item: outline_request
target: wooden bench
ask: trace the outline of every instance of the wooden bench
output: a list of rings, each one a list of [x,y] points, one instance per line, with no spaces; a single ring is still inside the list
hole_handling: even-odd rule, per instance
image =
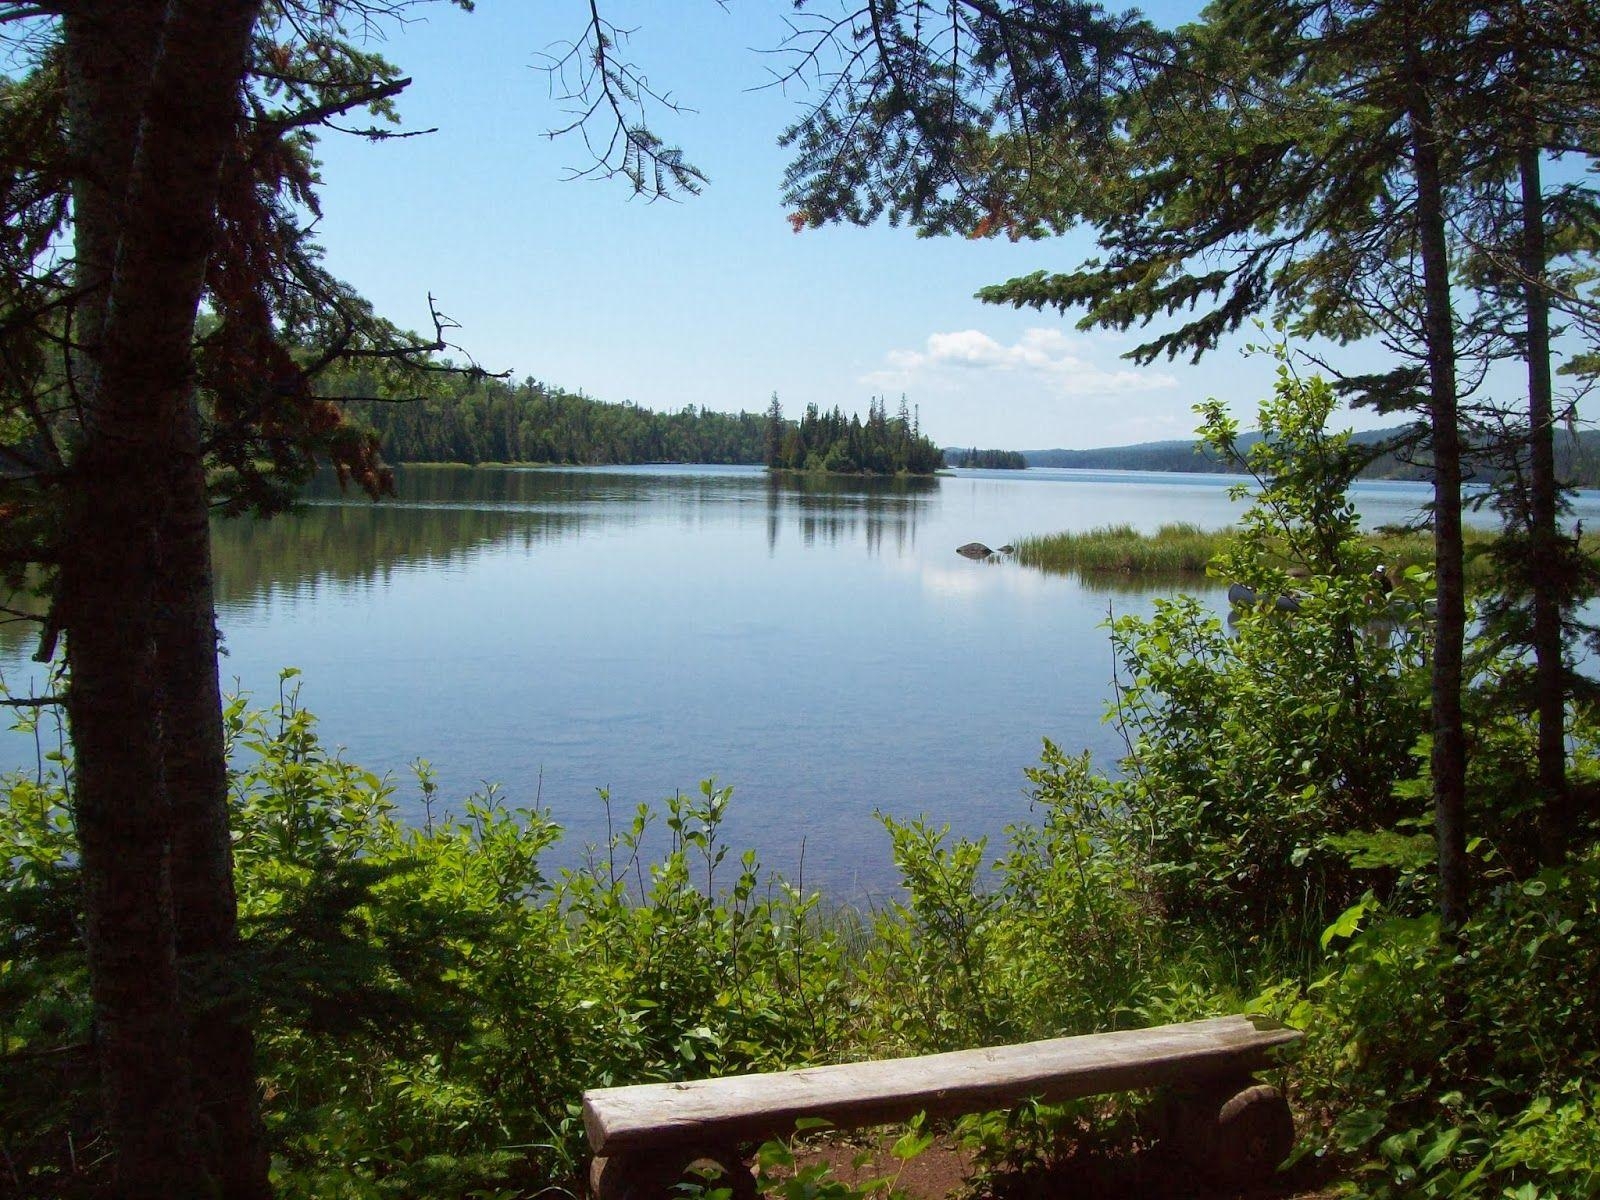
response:
[[[1255,1082],[1251,1074],[1271,1065],[1280,1049],[1300,1039],[1300,1032],[1259,1017],[1232,1016],[1179,1024],[931,1055],[694,1081],[592,1089],[583,1094],[583,1116],[594,1159],[590,1182],[598,1200],[650,1200],[667,1195],[691,1167],[713,1166],[738,1200],[754,1195],[754,1180],[743,1158],[742,1146],[792,1134],[802,1118],[822,1118],[839,1129],[903,1122],[917,1115],[949,1116],[1014,1107],[1030,1099],[1051,1102],[1137,1089],[1166,1087],[1175,1095],[1170,1136],[1194,1166],[1219,1183],[1242,1184],[1269,1175],[1293,1147],[1293,1127],[1287,1104],[1275,1088]]]

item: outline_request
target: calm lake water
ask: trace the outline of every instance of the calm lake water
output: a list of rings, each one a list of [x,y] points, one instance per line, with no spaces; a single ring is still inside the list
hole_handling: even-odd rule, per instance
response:
[[[216,526],[219,617],[225,640],[224,678],[270,703],[280,667],[302,668],[302,699],[350,760],[395,776],[406,812],[421,810],[406,764],[428,758],[449,801],[496,781],[514,804],[547,806],[569,833],[555,860],[569,864],[606,835],[601,786],[620,815],[712,776],[736,790],[727,832],[735,847],[754,846],[764,864],[845,898],[885,891],[895,880],[887,840],[873,814],[925,815],[963,835],[992,835],[1030,814],[1023,769],[1036,761],[1042,736],[1111,764],[1119,741],[1101,719],[1112,685],[1107,613],[1148,612],[1153,593],[962,559],[955,547],[975,539],[996,547],[1025,535],[1127,522],[1147,530],[1174,519],[1222,527],[1238,512],[1221,477],[1083,471],[961,472],[933,481],[772,480],[750,468],[655,467],[604,469],[412,469],[399,472],[399,498],[378,504],[320,485],[299,513],[268,523],[224,522]],[[1368,523],[1405,520],[1427,497],[1419,484],[1363,484],[1357,494]],[[31,644],[0,639],[0,666],[14,691],[28,688]],[[34,745],[11,735],[4,765],[31,765]],[[1600,516],[1600,495],[1586,494],[1578,515]],[[1220,590],[1198,589],[1221,607]]]

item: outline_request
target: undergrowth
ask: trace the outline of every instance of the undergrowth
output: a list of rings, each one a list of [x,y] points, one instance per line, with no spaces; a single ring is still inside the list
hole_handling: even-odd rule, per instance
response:
[[[236,860],[276,1188],[282,1196],[530,1196],[579,1188],[587,1156],[576,1104],[584,1087],[686,1078],[1153,1024],[1245,1009],[1269,1010],[1308,1031],[1305,1052],[1286,1076],[1307,1131],[1303,1152],[1343,1157],[1368,1195],[1592,1196],[1600,1162],[1594,1119],[1600,1084],[1592,981],[1600,975],[1600,855],[1592,847],[1565,869],[1522,876],[1490,861],[1484,905],[1456,948],[1442,948],[1419,864],[1363,859],[1386,884],[1334,916],[1310,961],[1286,928],[1256,930],[1248,947],[1223,949],[1220,921],[1183,915],[1177,864],[1129,857],[1129,839],[1110,836],[1119,789],[1052,746],[1033,776],[1039,819],[1012,830],[1001,854],[918,821],[887,821],[905,892],[877,914],[832,913],[728,850],[718,833],[731,793],[710,783],[637,814],[589,868],[549,873],[541,863],[560,833],[544,812],[515,808],[493,790],[419,829],[398,821],[391,784],[327,751],[291,689],[271,712],[232,703]],[[0,851],[10,866],[0,896],[0,1129],[16,1195],[89,1194],[101,1179],[89,1009],[78,939],[71,823],[59,781],[12,778],[0,809]],[[1107,1106],[1070,1105],[966,1122],[964,1135],[998,1165],[1053,1155],[1134,1111],[1129,1097]],[[642,835],[658,819],[670,834],[664,857],[640,861]],[[807,1195],[860,1195],[808,1168]],[[1200,857],[1183,867],[1226,889],[1227,870]]]

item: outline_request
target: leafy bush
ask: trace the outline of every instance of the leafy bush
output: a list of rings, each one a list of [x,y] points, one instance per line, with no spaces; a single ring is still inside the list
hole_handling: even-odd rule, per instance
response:
[[[985,873],[986,842],[956,839],[920,820],[903,823],[885,817],[906,896],[880,913],[866,951],[866,1012],[879,1026],[876,1043],[919,1053],[1134,1026],[1158,970],[1161,916],[1116,859],[1097,848],[1083,812],[1084,796],[1065,785],[1065,779],[1086,777],[1086,761],[1066,758],[1047,742],[1044,766],[1030,771],[1043,823],[1010,827],[1006,853]]]
[[[541,861],[560,833],[544,813],[513,808],[493,788],[439,820],[430,771],[418,764],[427,818],[419,828],[397,820],[392,784],[328,751],[295,694],[292,671],[276,708],[260,713],[238,699],[228,705],[236,878],[276,1187],[283,1196],[535,1195],[555,1184],[576,1190],[588,1156],[576,1102],[585,1087],[685,1078],[1141,1024],[1160,992],[1160,914],[1095,841],[1086,796],[1064,780],[1088,781],[1087,764],[1050,749],[1035,778],[1044,821],[1012,830],[1006,856],[991,869],[983,843],[953,842],[921,821],[889,824],[905,897],[869,918],[820,909],[820,900],[762,876],[752,854],[734,858],[719,836],[732,793],[713,784],[632,815],[586,868],[550,875]],[[0,889],[0,991],[9,1001],[3,1036],[5,1146],[24,1193],[55,1194],[98,1183],[97,1110],[66,791],[56,779],[11,779],[0,807],[0,853],[10,865]],[[650,863],[641,851],[653,820],[666,824],[667,853]]]
[[[0,809],[0,1145],[19,1191],[34,1164],[56,1164],[73,1174],[93,1175],[104,1154],[97,1137],[97,1105],[91,1048],[87,974],[79,933],[80,908],[72,864],[76,845],[60,791],[47,777],[10,779]],[[56,1176],[55,1166],[42,1169]]]
[[[1171,917],[1210,928],[1223,940],[1305,948],[1329,919],[1370,885],[1332,840],[1354,831],[1391,827],[1402,813],[1393,795],[1394,782],[1412,773],[1411,748],[1426,726],[1421,626],[1400,618],[1420,602],[1417,579],[1397,597],[1385,596],[1373,573],[1378,564],[1345,492],[1362,459],[1349,437],[1323,432],[1335,399],[1321,380],[1301,381],[1285,367],[1259,416],[1264,435],[1244,460],[1259,482],[1253,504],[1211,570],[1267,600],[1234,612],[1231,628],[1192,597],[1158,601],[1152,617],[1123,616],[1111,625],[1121,676],[1114,714],[1130,744],[1115,798],[1123,829],[1105,829],[1107,838],[1139,838],[1139,855]],[[1221,452],[1232,452],[1237,428],[1215,403],[1203,407],[1205,439]],[[1285,612],[1271,598],[1293,594],[1295,608]]]
[[[1328,1125],[1313,1126],[1308,1148],[1353,1156],[1364,1194],[1375,1196],[1591,1197],[1600,1178],[1600,1142],[1593,1119],[1600,1064],[1600,1003],[1592,985],[1600,966],[1600,850],[1592,846],[1569,866],[1520,880],[1504,876],[1454,942],[1441,943],[1437,916],[1401,916],[1369,897],[1330,927],[1325,940],[1337,951],[1327,970],[1307,988],[1269,998],[1284,1016],[1308,1030],[1306,1053],[1297,1072],[1305,1101],[1328,1114]]]

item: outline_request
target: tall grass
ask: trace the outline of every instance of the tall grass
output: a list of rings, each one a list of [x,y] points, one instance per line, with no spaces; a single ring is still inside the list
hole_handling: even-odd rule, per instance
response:
[[[1023,537],[1016,542],[1016,558],[1021,564],[1048,572],[1103,576],[1132,576],[1177,579],[1187,576],[1203,576],[1211,559],[1223,550],[1231,529],[1206,530],[1189,523],[1168,523],[1149,535],[1126,523],[1085,531]],[[1432,568],[1433,540],[1430,532],[1383,528],[1367,536],[1391,578],[1397,578],[1409,567]],[[1497,537],[1494,531],[1469,527],[1464,532],[1468,584],[1485,584],[1496,571],[1489,550]],[[1583,534],[1582,547],[1590,556],[1600,554],[1600,534]]]
[[[1016,557],[1021,564],[1052,572],[1144,574],[1203,574],[1210,559],[1220,552],[1230,534],[1227,530],[1205,530],[1188,522],[1162,525],[1154,534],[1144,534],[1128,524],[1111,525],[1084,532],[1025,537],[1017,542]]]

